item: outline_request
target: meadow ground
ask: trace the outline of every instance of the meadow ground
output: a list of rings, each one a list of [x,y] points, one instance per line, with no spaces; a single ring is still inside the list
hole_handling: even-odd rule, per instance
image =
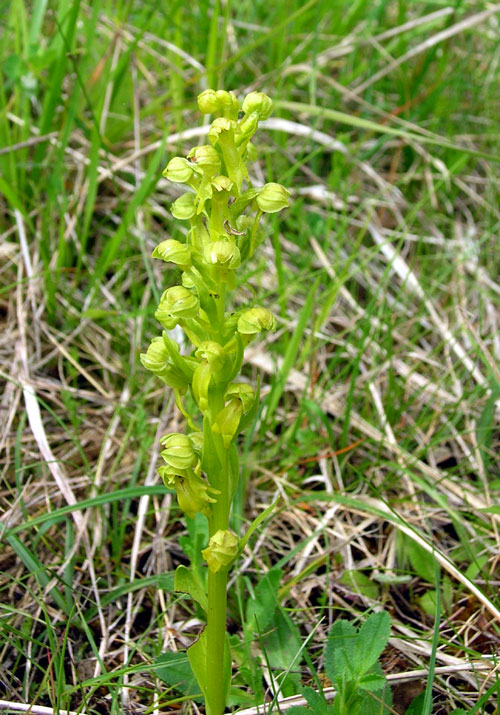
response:
[[[256,698],[269,702],[298,694],[303,683],[329,689],[322,673],[322,648],[330,626],[341,616],[357,624],[373,610],[385,609],[391,616],[391,637],[380,661],[393,686],[394,712],[403,713],[419,694],[413,713],[497,713],[500,698],[499,431],[500,394],[499,167],[500,5],[480,0],[421,2],[414,0],[202,1],[189,8],[185,2],[11,0],[0,7],[0,371],[1,533],[0,570],[0,701],[34,704],[30,712],[121,713],[203,712],[184,676],[182,656],[169,666],[163,654],[183,650],[200,630],[200,615],[181,594],[172,593],[172,573],[206,537],[203,520],[186,520],[156,474],[160,436],[183,427],[172,397],[137,360],[159,329],[153,315],[160,292],[174,280],[150,255],[158,241],[183,234],[168,209],[180,190],[160,177],[167,160],[202,141],[204,122],[195,99],[205,87],[267,91],[276,110],[260,131],[252,182],[278,181],[291,189],[292,207],[266,223],[268,239],[241,279],[247,286],[234,293],[236,305],[256,299],[278,315],[278,331],[247,351],[249,381],[262,374],[263,407],[242,446],[244,467],[232,518],[244,526],[279,496],[279,505],[254,536],[230,584],[228,621],[233,643],[234,706],[256,713]],[[248,602],[262,605],[270,614],[265,630],[246,643]]]

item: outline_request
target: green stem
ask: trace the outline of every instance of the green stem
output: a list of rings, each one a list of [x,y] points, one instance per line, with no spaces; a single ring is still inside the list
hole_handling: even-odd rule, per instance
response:
[[[206,629],[207,633],[207,653],[206,672],[207,676],[206,697],[207,715],[220,715],[224,714],[225,704],[224,679],[223,675],[224,667],[224,655],[226,635],[226,617],[228,568],[226,568],[214,574],[209,569],[208,578],[208,608]]]
[[[226,292],[226,287],[222,282],[219,287],[219,293],[216,302],[217,315],[218,329],[219,336],[221,337],[224,326],[225,318]],[[222,400],[221,410],[224,405],[224,403]]]
[[[224,656],[226,637],[227,588],[228,568],[224,568],[215,574],[208,570],[208,606],[206,631],[207,635],[206,688],[206,699],[207,715],[223,715],[225,707],[225,699]],[[221,493],[218,497],[209,520],[209,536],[211,537],[217,530],[228,530],[230,508],[228,462],[228,453],[224,451],[225,459],[220,473],[214,477],[212,485],[219,489]],[[216,439],[220,439],[220,435],[216,435]]]
[[[222,132],[219,138],[219,145],[221,149],[229,178],[235,183],[238,195],[241,191],[241,187],[244,176],[241,157],[236,147],[233,134],[226,133]]]
[[[209,231],[211,240],[214,241],[219,240],[220,237],[226,233],[224,226],[224,220],[227,218],[225,209],[227,206],[227,196],[226,192],[222,192],[222,196],[218,196],[215,191],[212,197],[211,212],[209,222]]]

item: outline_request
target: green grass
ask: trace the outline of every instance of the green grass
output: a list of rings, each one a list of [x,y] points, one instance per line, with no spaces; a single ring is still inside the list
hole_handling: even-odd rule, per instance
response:
[[[195,711],[161,669],[161,654],[181,650],[199,633],[201,612],[172,591],[172,572],[205,537],[203,525],[182,519],[174,499],[160,484],[155,470],[159,437],[181,423],[170,395],[140,367],[138,356],[158,330],[152,314],[160,294],[173,280],[150,257],[156,242],[181,233],[168,210],[178,191],[160,177],[168,159],[203,140],[181,134],[203,124],[194,99],[205,86],[263,90],[276,99],[273,118],[294,121],[262,129],[254,181],[281,181],[292,190],[293,204],[280,221],[270,218],[262,251],[244,273],[251,286],[235,293],[236,303],[256,299],[278,315],[278,331],[249,355],[248,379],[262,378],[263,407],[246,438],[233,519],[248,524],[279,496],[281,501],[252,536],[229,592],[229,628],[232,635],[234,682],[247,692],[232,707],[253,708],[257,697],[278,700],[305,685],[324,688],[320,655],[332,622],[382,608],[391,614],[392,638],[382,657],[383,670],[398,683],[405,671],[423,669],[413,694],[421,693],[422,713],[495,713],[500,695],[490,656],[499,656],[498,527],[499,467],[499,259],[498,8],[485,2],[429,3],[388,0],[197,3],[34,1],[11,0],[0,11],[0,289],[1,470],[0,699],[78,713],[123,713],[126,705],[144,712]],[[270,605],[265,628],[255,632],[251,618],[260,598]],[[394,711],[406,712],[405,686],[394,689]],[[35,390],[41,422],[25,400],[27,390]],[[280,586],[265,579],[282,569]]]

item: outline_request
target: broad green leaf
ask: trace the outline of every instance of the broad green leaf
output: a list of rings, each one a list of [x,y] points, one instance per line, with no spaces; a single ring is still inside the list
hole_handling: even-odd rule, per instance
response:
[[[405,715],[423,715],[423,709],[425,698],[425,692],[421,692],[419,695],[414,698],[405,712]]]
[[[268,627],[271,622],[278,603],[278,590],[283,573],[281,569],[274,567],[267,572],[255,588],[255,597],[248,602],[246,612],[246,621],[249,629],[263,633]]]
[[[298,671],[301,660],[302,639],[297,628],[291,619],[287,618],[280,607],[275,612],[268,631],[262,638],[262,646],[266,653],[267,660],[274,672],[282,696],[286,697],[294,695],[300,690],[300,675]]]
[[[229,694],[227,700],[227,707],[239,707],[243,706],[250,707],[255,704],[255,699],[254,694],[248,691],[248,689],[243,689],[235,685],[231,685],[229,690]]]
[[[436,606],[436,590],[432,589],[427,591],[421,596],[417,597],[418,603],[422,609],[427,615],[431,616],[435,616]]]
[[[392,693],[387,681],[386,684],[385,690],[374,693],[370,692],[366,692],[360,701],[359,715],[389,715],[394,712],[391,708],[392,702]]]
[[[353,591],[373,600],[377,599],[379,595],[379,585],[368,578],[362,571],[356,570],[345,570],[338,581],[340,583],[351,588]]]
[[[179,565],[175,572],[174,590],[178,592],[186,593],[203,608],[206,613],[208,609],[208,602],[206,594],[198,580],[193,572],[183,565]]]
[[[207,632],[205,628],[196,642],[189,648],[187,652],[192,670],[203,693],[207,702],[207,676],[206,669],[208,645],[207,642]],[[231,675],[231,656],[227,637],[226,635],[225,644],[223,671],[221,675],[224,694],[224,701],[226,701],[230,683]]]
[[[375,673],[365,673],[358,682],[360,688],[367,691],[374,692],[382,690],[387,683],[386,678],[382,675]]]
[[[207,677],[206,672],[207,650],[207,642],[206,627],[202,632],[197,640],[188,648],[187,652],[191,668],[196,678],[198,684],[206,700],[207,690]]]
[[[413,540],[405,536],[404,539],[406,553],[413,569],[420,577],[430,583],[434,583],[434,561],[427,551]]]
[[[365,673],[377,662],[378,658],[386,646],[390,635],[390,618],[387,612],[384,611],[371,614],[364,622],[359,629],[356,650],[356,667],[360,675]]]
[[[326,712],[328,707],[325,700],[324,696],[309,686],[305,686],[302,691],[302,694],[312,709],[315,715],[321,715]]]
[[[182,694],[199,700],[201,693],[187,656],[186,652],[166,652],[156,658],[155,663],[156,668],[155,672],[162,681]]]
[[[325,672],[328,677],[333,683],[337,684],[355,679],[356,675],[353,665],[355,657],[357,641],[357,633],[356,629],[350,622],[343,620],[338,620],[334,624],[329,633],[325,649]]]

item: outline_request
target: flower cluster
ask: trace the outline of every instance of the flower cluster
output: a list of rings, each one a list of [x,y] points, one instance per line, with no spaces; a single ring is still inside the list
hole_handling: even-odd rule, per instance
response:
[[[252,255],[263,237],[259,222],[263,213],[275,213],[289,205],[289,192],[279,184],[272,182],[258,188],[250,184],[246,162],[256,159],[256,151],[251,141],[260,121],[269,117],[273,107],[270,98],[261,92],[250,92],[240,104],[233,92],[206,90],[197,98],[201,112],[216,115],[208,131],[209,143],[192,149],[185,157],[176,156],[170,160],[164,172],[168,180],[185,186],[187,190],[172,204],[171,211],[174,218],[190,223],[185,241],[169,239],[163,241],[154,249],[153,256],[180,269],[179,284],[167,289],[161,297],[155,316],[165,330],[161,337],[154,338],[146,353],[140,356],[142,363],[175,391],[177,403],[192,430],[190,434],[170,434],[163,439],[162,457],[165,463],[159,470],[165,484],[176,489],[180,508],[191,516],[200,511],[208,516],[221,490],[213,473],[229,463],[229,472],[236,458],[223,455],[233,449],[235,438],[250,418],[257,399],[251,386],[236,379],[241,369],[244,348],[259,332],[275,329],[275,319],[267,309],[253,305],[230,313],[226,308],[228,294],[236,286],[235,271]],[[179,324],[194,347],[189,355],[182,355],[168,332]],[[183,399],[189,389],[203,418],[203,425],[187,412]]]

